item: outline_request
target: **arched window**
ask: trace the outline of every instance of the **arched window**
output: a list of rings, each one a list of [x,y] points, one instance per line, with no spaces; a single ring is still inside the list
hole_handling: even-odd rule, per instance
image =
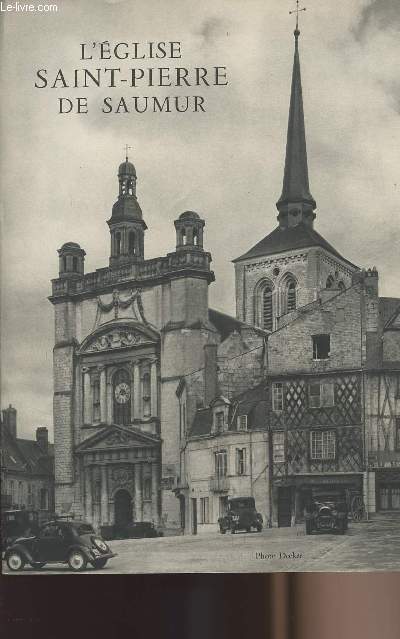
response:
[[[187,244],[187,240],[186,229],[182,229],[182,244],[185,245]]]
[[[78,271],[78,259],[77,257],[73,257],[73,271],[76,272]]]
[[[334,283],[334,279],[332,275],[329,275],[326,282],[326,288],[329,289],[333,288]]]
[[[63,270],[66,271],[67,271],[67,259],[65,255],[63,258]]]
[[[293,280],[288,283],[287,290],[287,312],[289,312],[295,310],[297,306],[296,284]]]
[[[143,417],[147,417],[151,416],[151,384],[150,375],[147,371],[143,374],[142,381],[142,401]]]
[[[136,244],[136,237],[134,232],[132,231],[129,232],[128,241],[128,249],[129,255],[135,255],[136,251],[135,242]]]
[[[118,257],[121,253],[121,235],[118,231],[115,236],[116,244],[116,254]]]
[[[93,422],[100,422],[100,380],[96,378],[93,382],[92,391],[92,397],[93,405],[92,418]]]
[[[338,289],[342,292],[346,290],[346,287],[343,281],[339,281],[338,284]]]
[[[122,425],[128,425],[131,421],[131,379],[129,373],[124,369],[120,369],[115,374],[113,380],[113,394],[114,416],[114,423]]]
[[[193,244],[194,246],[198,246],[198,232],[195,228],[193,231]]]
[[[272,331],[273,327],[273,312],[272,293],[272,289],[268,286],[263,289],[262,294],[262,328],[266,330]]]

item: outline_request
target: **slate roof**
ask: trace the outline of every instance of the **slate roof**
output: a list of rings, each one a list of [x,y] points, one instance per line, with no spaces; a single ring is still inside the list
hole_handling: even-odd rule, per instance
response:
[[[241,415],[246,415],[248,419],[248,430],[258,429],[266,426],[267,396],[265,382],[238,395],[230,400],[229,415],[229,426],[226,432],[233,432],[237,430],[237,417]],[[198,437],[210,435],[212,427],[212,418],[213,412],[211,408],[207,407],[196,411],[190,432],[190,437]]]
[[[400,298],[379,297],[379,314],[382,328],[387,328],[390,323],[397,315],[400,310]]]
[[[318,246],[323,248],[353,267],[357,268],[355,265],[345,258],[314,229],[303,223],[300,223],[296,226],[283,229],[278,226],[268,235],[255,245],[247,252],[241,256],[233,260],[233,262],[263,256],[271,255],[287,251]]]
[[[208,315],[209,317],[209,321],[213,324],[220,334],[223,342],[233,331],[240,331],[241,328],[249,328],[257,333],[264,335],[269,332],[252,325],[250,325],[243,322],[234,317],[214,309],[209,309]]]
[[[48,444],[48,455],[44,454],[37,441],[19,438],[14,439],[9,432],[6,426],[2,424],[2,440],[3,462],[4,468],[10,472],[25,473],[40,476],[54,474],[54,444]]]

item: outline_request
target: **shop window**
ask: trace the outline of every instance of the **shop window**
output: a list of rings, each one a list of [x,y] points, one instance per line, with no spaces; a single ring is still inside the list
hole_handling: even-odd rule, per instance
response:
[[[41,489],[40,490],[40,509],[43,510],[47,510],[49,509],[48,496],[48,490],[44,488],[43,488]]]
[[[272,436],[273,458],[273,463],[281,463],[285,462],[285,435],[283,431],[273,432]]]
[[[200,498],[200,522],[198,523],[205,524],[209,523],[209,497],[204,497]]]
[[[273,411],[278,412],[283,412],[283,383],[276,382],[272,384],[272,407]]]
[[[321,334],[312,336],[313,348],[313,360],[324,360],[329,358],[330,354],[330,334]]]
[[[325,381],[323,382],[318,382],[310,383],[309,388],[309,407],[311,408],[330,407],[334,406],[334,386],[333,382],[329,381]]]
[[[310,434],[310,458],[316,460],[330,460],[335,459],[336,453],[336,440],[335,431],[312,431]]]
[[[247,415],[241,415],[238,417],[237,426],[238,430],[242,431],[246,431],[247,429]]]
[[[246,448],[239,448],[241,449],[236,449],[236,469],[237,475],[245,475],[246,473]]]
[[[217,477],[225,477],[227,474],[227,452],[226,450],[222,450],[215,453],[215,473]]]

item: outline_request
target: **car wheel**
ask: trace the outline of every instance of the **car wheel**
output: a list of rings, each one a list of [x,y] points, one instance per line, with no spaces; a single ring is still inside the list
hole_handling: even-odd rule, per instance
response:
[[[83,553],[79,549],[71,552],[69,556],[68,561],[69,566],[72,571],[77,572],[81,571],[85,569],[87,564],[87,560]]]
[[[95,569],[102,569],[107,563],[108,559],[98,559],[92,562]]]
[[[25,564],[25,561],[22,555],[18,552],[16,551],[12,551],[8,556],[6,561],[7,563],[8,568],[13,571],[18,571],[23,569]]]

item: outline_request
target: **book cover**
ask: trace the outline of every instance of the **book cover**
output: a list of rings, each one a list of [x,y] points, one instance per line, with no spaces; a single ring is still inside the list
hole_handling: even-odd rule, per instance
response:
[[[210,2],[141,0],[65,1],[52,3],[0,3],[2,38],[1,156],[2,160],[2,520],[5,573],[247,573],[399,570],[400,504],[400,296],[398,284],[398,97],[399,9],[389,2],[300,3],[293,1]]]

